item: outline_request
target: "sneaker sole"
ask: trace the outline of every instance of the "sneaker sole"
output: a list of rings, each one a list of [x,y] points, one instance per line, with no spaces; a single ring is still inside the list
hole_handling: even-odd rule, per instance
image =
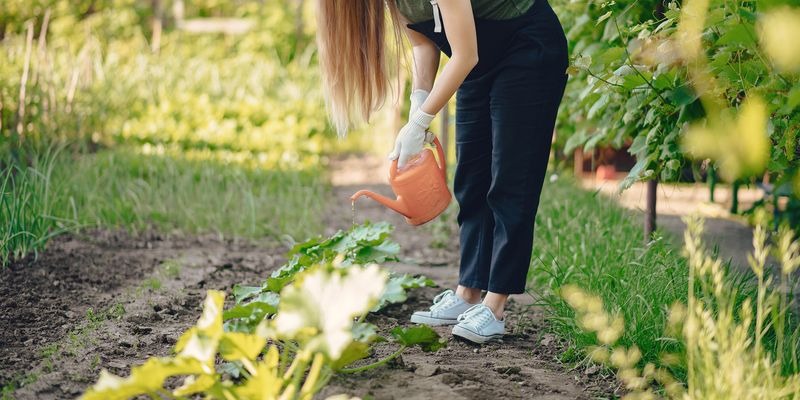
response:
[[[411,323],[423,324],[431,326],[438,326],[455,325],[458,323],[457,319],[442,319],[438,318],[428,317],[417,315],[412,315],[410,319]]]
[[[483,344],[493,340],[498,340],[502,338],[504,334],[486,336],[480,335],[459,326],[455,326],[452,331],[453,336],[457,336],[478,344]]]

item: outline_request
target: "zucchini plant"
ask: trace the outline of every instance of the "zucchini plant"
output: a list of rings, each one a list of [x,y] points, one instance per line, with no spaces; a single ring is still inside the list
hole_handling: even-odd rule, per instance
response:
[[[142,395],[158,398],[185,398],[200,394],[210,399],[311,399],[335,373],[355,373],[379,367],[398,356],[409,347],[418,346],[424,351],[436,351],[447,343],[428,326],[399,327],[392,329],[390,339],[379,336],[374,325],[364,322],[367,314],[388,304],[405,301],[407,288],[434,284],[428,278],[392,274],[374,262],[395,260],[400,247],[388,239],[392,225],[366,223],[327,238],[317,238],[295,245],[290,252],[290,261],[270,276],[261,287],[237,286],[233,292],[235,304],[224,311],[225,294],[219,291],[209,291],[198,323],[184,332],[174,347],[174,357],[152,357],[142,365],[134,367],[126,379],[103,370],[96,384],[83,395],[82,399],[125,399]],[[399,345],[395,352],[373,363],[351,367],[355,363],[369,356],[374,343],[388,340]],[[171,382],[182,377],[182,384],[176,387]]]

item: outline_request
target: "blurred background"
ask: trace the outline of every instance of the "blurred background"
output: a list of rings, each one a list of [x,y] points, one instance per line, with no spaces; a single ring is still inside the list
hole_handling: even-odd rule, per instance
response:
[[[41,247],[53,234],[88,226],[108,226],[139,230],[150,227],[187,232],[211,232],[248,237],[309,235],[323,212],[322,201],[331,183],[351,183],[346,176],[331,176],[330,169],[349,170],[383,182],[382,161],[405,117],[410,77],[402,71],[398,102],[389,102],[370,124],[339,140],[327,120],[316,59],[314,0],[1,0],[0,17],[0,165],[3,169],[0,215],[7,223],[0,234],[3,260],[21,257]],[[677,184],[670,189],[688,203],[714,207],[712,215],[747,216],[764,207],[774,219],[796,224],[800,217],[797,132],[800,123],[797,45],[776,38],[797,37],[798,0],[761,0],[754,2],[710,1],[704,23],[699,28],[705,60],[699,68],[694,55],[681,54],[680,3],[659,0],[610,2],[551,0],[570,40],[570,79],[556,130],[552,168],[573,172],[585,185],[609,193],[634,186],[623,201],[655,218],[656,185]],[[714,128],[731,135],[710,137],[718,151],[693,154],[682,143],[694,124],[714,115],[735,122],[740,108],[752,97],[765,106],[764,129]],[[432,126],[449,146],[450,161],[454,161],[452,103]]]

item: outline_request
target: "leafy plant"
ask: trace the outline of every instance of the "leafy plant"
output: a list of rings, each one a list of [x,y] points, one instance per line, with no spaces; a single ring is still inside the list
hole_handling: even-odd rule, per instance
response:
[[[261,286],[234,286],[235,306],[227,312],[225,318],[231,329],[249,331],[274,312],[278,299],[277,293],[296,279],[297,275],[312,265],[323,263],[334,262],[342,267],[375,263],[381,264],[390,261],[396,261],[400,249],[398,244],[388,238],[394,226],[386,222],[376,223],[365,222],[364,224],[354,226],[347,231],[340,231],[327,238],[320,236],[294,245],[287,255],[289,261],[270,275]],[[377,311],[390,304],[403,302],[407,299],[406,290],[426,286],[435,286],[434,282],[427,278],[392,273],[373,311]]]
[[[640,349],[635,345],[627,346],[616,343],[624,329],[624,323],[618,313],[611,314],[607,312],[601,299],[573,285],[562,287],[561,294],[575,310],[580,326],[597,336],[599,344],[588,349],[592,359],[618,370],[618,376],[630,392],[624,399],[658,398],[655,385],[660,385],[665,396],[672,399],[727,399],[738,397],[753,399],[800,399],[800,375],[797,371],[800,329],[791,330],[792,321],[791,305],[784,292],[794,272],[800,265],[800,244],[790,230],[783,230],[777,239],[776,256],[781,260],[780,287],[773,286],[770,278],[765,278],[768,255],[771,251],[764,225],[757,226],[754,233],[754,251],[749,257],[751,267],[758,280],[758,294],[739,303],[738,294],[730,285],[721,261],[707,254],[702,239],[703,222],[695,218],[688,218],[684,249],[690,263],[687,304],[679,302],[672,305],[664,339],[680,341],[684,351],[679,353],[664,353],[658,362],[642,362]],[[670,372],[679,365],[687,369],[685,386]],[[778,338],[775,353],[769,350],[773,344],[765,339],[771,334]]]
[[[564,20],[575,57],[569,72],[576,77],[569,85],[564,104],[569,110],[561,116],[564,152],[569,152],[580,146],[589,151],[600,145],[629,146],[629,152],[637,157],[637,163],[622,184],[623,189],[637,180],[676,180],[688,162],[681,144],[685,134],[693,128],[704,126],[721,133],[714,139],[727,151],[738,151],[734,142],[753,154],[759,167],[746,169],[742,176],[723,164],[720,172],[729,180],[746,178],[767,170],[780,182],[792,179],[797,168],[797,128],[800,124],[800,114],[795,111],[800,102],[800,85],[796,78],[795,60],[796,46],[778,38],[785,38],[797,24],[796,13],[785,5],[798,5],[793,1],[733,2],[720,0],[676,2],[655,0],[647,1],[570,2],[558,5],[559,16]],[[763,99],[750,102],[752,109],[759,108],[769,122],[768,145],[753,149],[742,143],[737,129],[728,129],[718,122],[730,119],[751,97]],[[689,19],[681,13],[689,7]]]
[[[117,377],[103,370],[97,383],[83,395],[83,399],[124,399],[140,395],[182,398],[200,393],[211,399],[311,399],[336,372],[354,373],[376,368],[395,358],[408,348],[418,346],[424,351],[436,351],[447,343],[429,326],[392,329],[391,340],[398,344],[398,349],[390,355],[370,364],[349,368],[351,364],[370,356],[372,343],[387,340],[377,335],[375,326],[363,322],[367,314],[381,305],[405,300],[404,288],[433,284],[425,277],[393,276],[373,262],[363,266],[355,261],[392,260],[400,247],[387,239],[392,225],[366,223],[347,232],[340,232],[329,238],[317,238],[295,245],[291,252],[292,259],[282,271],[278,271],[280,287],[275,291],[266,284],[261,287],[235,286],[233,293],[236,305],[223,311],[224,293],[209,290],[202,315],[195,326],[185,332],[176,344],[174,357],[151,358],[141,366],[134,367],[128,378]],[[164,388],[169,377],[184,377],[182,387]],[[218,357],[224,362],[217,366]]]
[[[376,337],[371,329],[354,319],[367,313],[376,303],[387,282],[387,273],[375,264],[365,267],[354,265],[347,268],[328,264],[310,266],[296,281],[282,290],[275,317],[261,321],[253,333],[226,331],[223,327],[223,313],[224,293],[216,291],[208,291],[202,315],[195,326],[184,332],[176,344],[174,357],[154,357],[132,370],[128,378],[117,377],[103,370],[97,382],[81,399],[125,399],[141,395],[182,398],[200,393],[211,399],[309,399],[325,385],[335,371],[370,354],[367,347]],[[395,356],[408,347],[418,345],[425,351],[435,351],[444,343],[430,327],[420,326],[392,331],[393,335],[401,345]],[[183,377],[183,385],[176,388],[164,388],[169,377]],[[383,365],[387,359],[359,369],[363,370]],[[227,363],[217,366],[216,361],[218,357]]]

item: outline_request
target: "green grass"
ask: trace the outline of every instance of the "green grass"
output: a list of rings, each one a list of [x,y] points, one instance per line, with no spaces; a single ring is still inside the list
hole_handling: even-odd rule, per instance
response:
[[[558,296],[557,289],[566,284],[575,284],[590,293],[600,296],[610,312],[622,314],[626,322],[625,333],[619,343],[628,346],[635,343],[642,351],[644,361],[657,360],[660,352],[680,350],[679,343],[663,338],[668,307],[677,301],[686,302],[687,294],[688,266],[680,251],[658,232],[657,239],[647,245],[643,243],[641,218],[597,193],[579,189],[572,179],[563,179],[545,185],[538,214],[529,289],[544,303],[549,313],[549,324],[554,331],[568,340],[571,346],[564,358],[574,359],[582,354],[582,349],[597,343],[594,334],[587,333],[578,327],[573,310]],[[740,299],[753,291],[740,276],[732,276],[730,284],[740,289]]]
[[[9,159],[0,160],[0,216],[0,265],[5,265],[9,260],[21,258],[30,253],[35,253],[42,248],[50,237],[63,231],[54,214],[53,196],[50,185],[55,152],[52,155],[38,158],[28,167],[20,166]]]
[[[316,232],[323,213],[323,203],[328,190],[326,176],[317,169],[294,170],[290,169],[266,168],[242,155],[232,156],[217,152],[186,152],[172,151],[144,152],[128,146],[92,154],[49,156],[38,156],[30,167],[8,167],[3,173],[0,188],[0,260],[4,263],[41,250],[50,237],[61,232],[89,227],[123,228],[136,232],[152,228],[167,232],[194,233],[214,232],[222,235],[249,238],[278,237],[286,234],[296,238],[306,237]]]
[[[214,152],[188,153],[138,154],[129,148],[89,155],[85,155],[70,163],[69,168],[57,168],[55,174],[67,183],[64,198],[68,200],[60,211],[82,225],[113,226],[126,227],[138,230],[153,226],[162,230],[177,229],[189,233],[212,232],[250,238],[288,234],[294,237],[304,237],[314,232],[322,212],[322,205],[327,188],[324,175],[318,170],[263,169],[256,163],[222,159]]]

